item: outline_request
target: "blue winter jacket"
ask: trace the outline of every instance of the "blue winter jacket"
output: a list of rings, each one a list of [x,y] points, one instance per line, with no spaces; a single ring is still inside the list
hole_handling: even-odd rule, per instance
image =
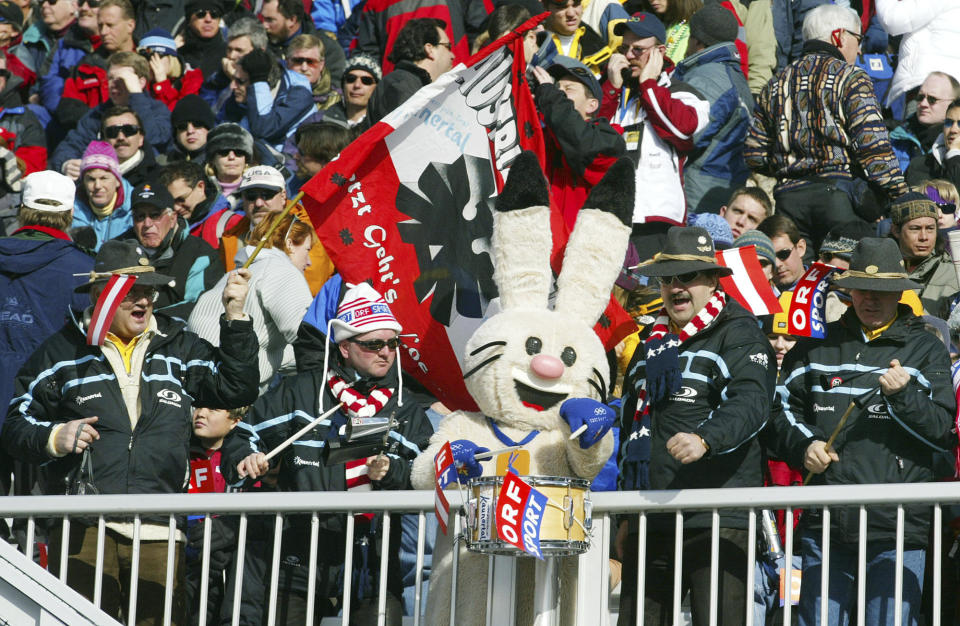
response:
[[[57,44],[52,53],[49,70],[45,73],[38,75],[38,85],[41,105],[52,115],[55,113],[62,96],[66,79],[70,77],[73,70],[82,59],[93,50],[90,40],[78,35],[78,29],[74,26]]]
[[[117,206],[111,214],[103,219],[98,219],[87,203],[85,195],[82,191],[82,184],[76,196],[74,208],[73,228],[88,227],[93,229],[97,237],[95,250],[99,250],[103,243],[111,239],[117,238],[133,227],[132,213],[130,206],[133,189],[129,182],[123,179]]]
[[[733,41],[712,46],[688,56],[677,66],[670,80],[686,83],[710,103],[710,123],[694,137],[694,149],[688,156],[683,170],[684,188],[689,210],[693,212],[717,212],[728,200],[733,190],[743,185],[750,173],[743,156],[744,141],[751,121],[754,103],[747,81],[742,72],[740,56]]]
[[[30,228],[18,230],[12,237],[0,238],[0,373],[0,406],[7,407],[12,397],[15,374],[27,359],[45,339],[62,327],[68,317],[69,307],[81,311],[91,303],[87,294],[76,294],[72,289],[88,280],[83,276],[73,276],[89,272],[93,267],[93,258],[82,251],[73,243]],[[5,417],[6,410],[0,413],[0,424]]]
[[[299,73],[284,69],[275,96],[266,81],[258,81],[248,88],[246,101],[242,106],[232,97],[228,98],[218,115],[218,122],[235,122],[249,130],[255,139],[263,140],[279,152],[283,149],[284,142],[315,109],[312,93],[308,79]]]

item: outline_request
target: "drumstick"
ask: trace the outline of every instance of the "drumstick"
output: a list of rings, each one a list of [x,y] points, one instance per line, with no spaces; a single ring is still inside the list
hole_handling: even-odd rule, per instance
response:
[[[588,429],[588,424],[584,424],[575,431],[571,433],[568,439],[571,440],[575,439]]]
[[[483,460],[492,458],[504,452],[508,452],[522,448],[522,445],[516,445],[474,455],[475,460]]]
[[[270,459],[278,454],[311,429],[338,410],[344,404],[341,402],[312,421],[282,443],[265,455],[265,461]]]
[[[244,264],[242,268],[248,268],[252,263],[263,247],[273,234],[282,219],[288,215],[293,208],[300,200],[304,194],[301,190],[293,199],[289,201],[283,211],[277,216],[267,232],[261,239],[253,252]]]
[[[832,432],[825,444],[824,451],[829,453],[835,440],[844,426],[855,407],[863,405],[876,393],[881,389],[878,385],[859,397],[851,401],[834,430]],[[803,486],[807,485],[815,473],[811,471],[807,475],[803,482]]]

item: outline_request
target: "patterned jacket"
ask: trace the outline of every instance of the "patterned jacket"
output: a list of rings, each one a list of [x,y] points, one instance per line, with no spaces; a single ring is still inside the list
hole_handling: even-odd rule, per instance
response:
[[[747,135],[744,154],[748,166],[757,172],[778,178],[777,192],[795,190],[819,179],[850,181],[854,178],[862,178],[883,189],[891,199],[906,192],[906,185],[891,146],[870,78],[862,69],[845,62],[835,47],[821,41],[810,41],[804,45],[805,54],[768,83],[759,96],[752,123]]]

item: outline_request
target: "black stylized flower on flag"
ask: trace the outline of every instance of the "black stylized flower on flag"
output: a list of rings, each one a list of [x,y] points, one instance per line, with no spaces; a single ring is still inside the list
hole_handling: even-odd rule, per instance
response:
[[[399,188],[396,203],[397,209],[412,219],[396,224],[402,239],[415,247],[419,266],[419,276],[413,284],[420,303],[432,295],[430,311],[432,317],[442,324],[449,326],[455,306],[458,314],[466,317],[481,318],[486,304],[498,294],[493,279],[493,267],[489,252],[493,221],[493,196],[496,190],[489,160],[463,155],[451,164],[432,163],[424,169],[416,183],[416,190],[404,184]]]

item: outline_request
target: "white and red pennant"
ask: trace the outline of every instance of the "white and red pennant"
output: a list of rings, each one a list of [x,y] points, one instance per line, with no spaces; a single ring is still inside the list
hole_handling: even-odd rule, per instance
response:
[[[87,345],[102,346],[113,319],[120,304],[126,296],[136,280],[136,275],[127,275],[113,274],[107,283],[106,287],[100,295],[95,306],[87,331]]]

